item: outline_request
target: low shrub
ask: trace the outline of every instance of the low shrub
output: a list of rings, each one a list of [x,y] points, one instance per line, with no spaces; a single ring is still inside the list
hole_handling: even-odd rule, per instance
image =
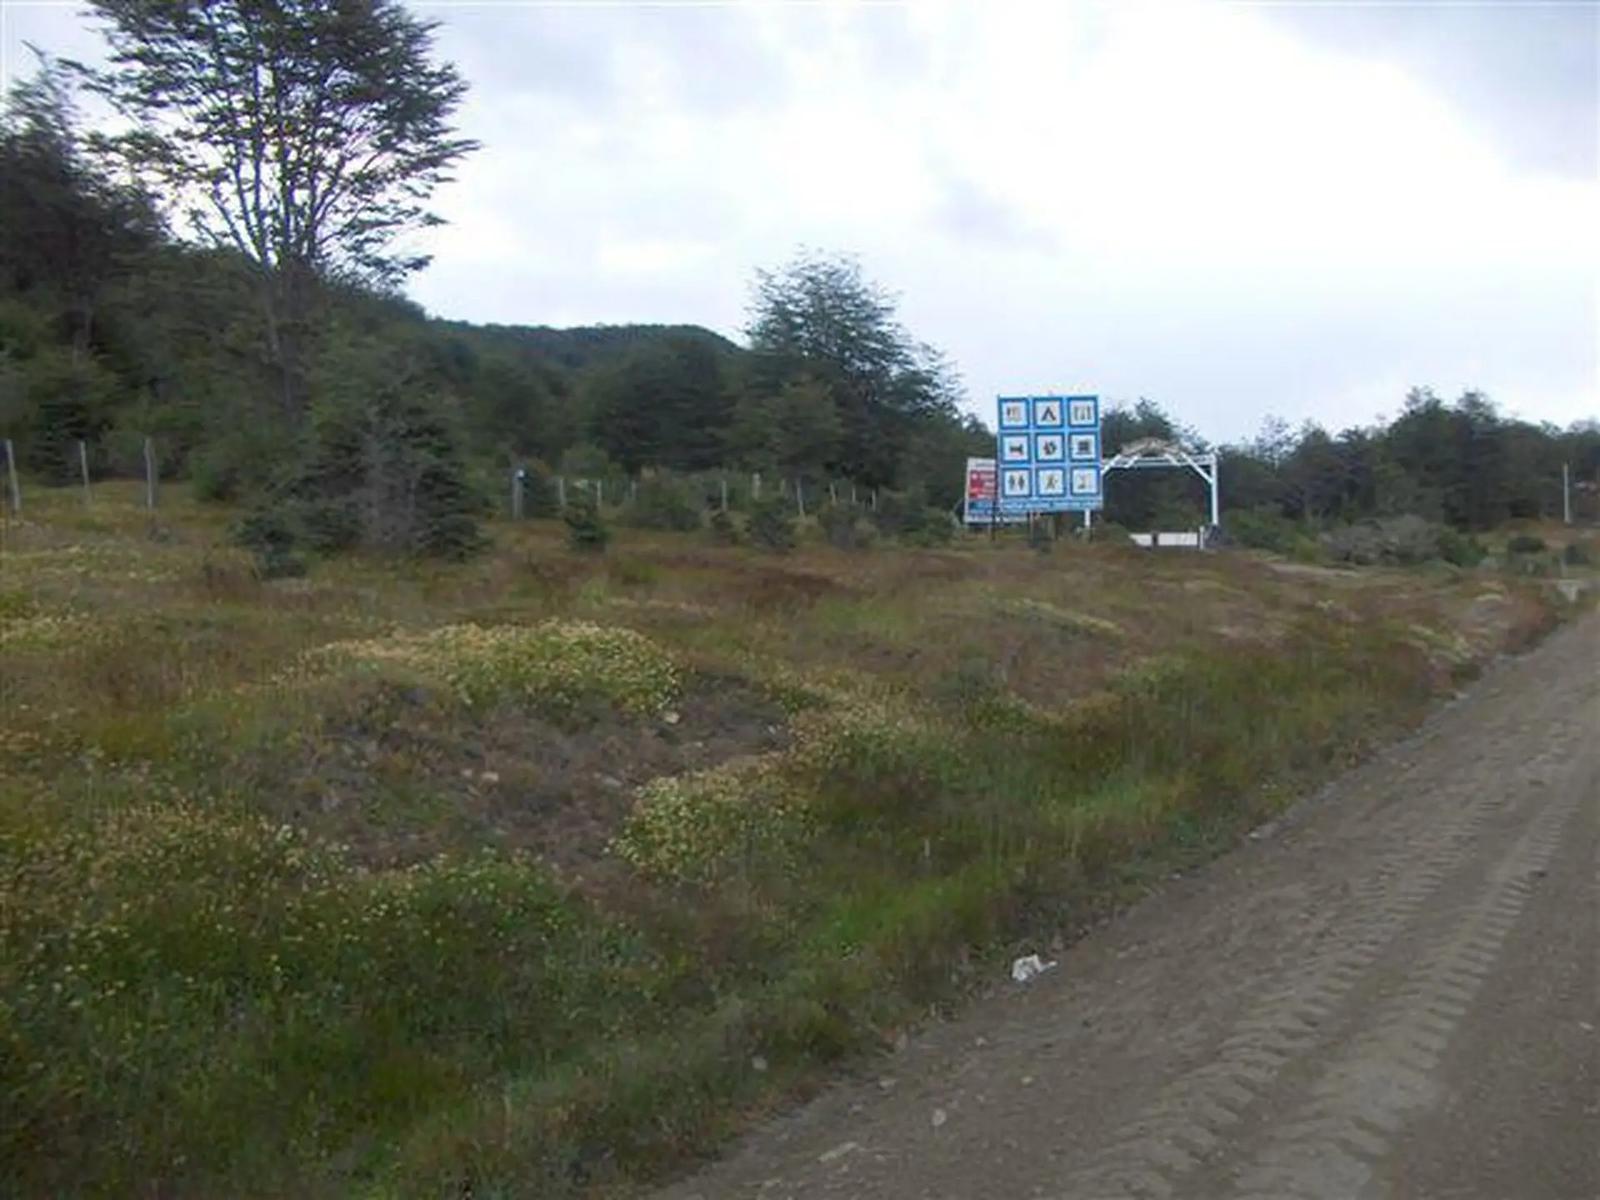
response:
[[[587,489],[579,489],[570,497],[563,516],[566,527],[569,547],[580,553],[601,553],[610,541],[610,530],[604,521],[594,494]]]
[[[306,572],[306,561],[295,551],[296,533],[292,522],[279,508],[262,508],[248,514],[233,526],[231,535],[235,543],[253,552],[257,571],[263,579],[303,576]]]
[[[537,464],[524,470],[522,485],[522,504],[525,517],[554,517],[560,514],[560,492],[554,476],[545,468]]]
[[[1089,540],[1096,544],[1119,545],[1133,545],[1130,531],[1121,524],[1110,521],[1096,521],[1090,528]]]
[[[1583,542],[1575,541],[1570,543],[1564,548],[1562,556],[1563,560],[1567,565],[1576,566],[1591,566],[1596,564],[1596,555],[1590,544]]]
[[[477,706],[510,699],[529,703],[543,711],[564,714],[597,701],[640,716],[661,711],[677,696],[682,680],[674,659],[642,634],[623,628],[556,620],[533,626],[448,625],[420,634],[331,643],[311,652],[300,661],[313,672],[331,665],[346,665],[414,678],[443,687],[464,703]]]
[[[1507,552],[1516,555],[1528,555],[1544,553],[1548,548],[1544,539],[1536,535],[1525,533],[1519,533],[1512,536],[1507,543]]]
[[[851,550],[861,549],[871,544],[875,531],[866,509],[859,505],[845,501],[834,501],[822,506],[817,515],[818,523],[828,543],[840,549]]]
[[[627,512],[628,523],[641,528],[681,531],[694,531],[702,526],[702,499],[687,482],[675,478],[656,476],[641,481]]]
[[[901,539],[905,544],[925,548],[933,548],[950,544],[956,534],[956,522],[946,511],[932,507],[924,507],[910,526],[902,532]]]
[[[1229,513],[1224,524],[1227,536],[1237,545],[1290,556],[1294,555],[1297,543],[1304,535],[1302,527],[1273,509],[1257,508]]]
[[[954,536],[954,523],[944,510],[929,505],[925,488],[915,487],[904,492],[879,491],[876,508],[866,513],[881,535],[898,539],[908,545],[928,547],[947,544]]]
[[[1445,556],[1442,547],[1443,527],[1434,525],[1416,515],[1404,515],[1339,527],[1323,534],[1321,540],[1330,557],[1337,561],[1360,565],[1390,564],[1395,565],[1414,565]],[[1470,547],[1458,544],[1454,548],[1457,553],[1470,554]]]
[[[736,545],[742,539],[738,525],[727,511],[719,507],[712,512],[708,522],[708,528],[713,541],[723,545]]]
[[[785,553],[793,549],[796,543],[796,526],[794,518],[789,512],[787,502],[781,497],[769,497],[752,504],[748,518],[746,531],[753,544],[774,553]]]
[[[807,835],[809,821],[801,795],[773,758],[738,760],[692,775],[659,779],[641,789],[633,809],[612,847],[618,855],[649,877],[678,882],[707,883],[730,872],[760,864],[770,868],[775,861],[788,860]]]
[[[1456,566],[1468,568],[1477,566],[1487,554],[1485,547],[1474,535],[1464,533],[1447,526],[1439,530],[1437,542],[1438,557]]]

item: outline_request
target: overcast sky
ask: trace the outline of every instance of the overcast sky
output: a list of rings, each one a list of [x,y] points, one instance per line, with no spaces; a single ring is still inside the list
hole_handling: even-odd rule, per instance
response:
[[[857,254],[868,275],[899,294],[906,327],[952,356],[967,382],[970,406],[992,423],[996,392],[1093,391],[1113,400],[1150,396],[1212,441],[1249,437],[1269,413],[1339,428],[1397,412],[1407,387],[1428,384],[1447,396],[1480,387],[1511,413],[1563,423],[1600,414],[1600,8],[1593,4],[1231,5],[1204,3],[912,3],[900,4],[417,4],[444,23],[438,45],[474,85],[461,124],[485,145],[437,201],[451,224],[428,238],[435,262],[409,289],[432,313],[469,320],[537,324],[693,322],[739,337],[754,267],[779,265],[802,245]],[[92,53],[97,42],[75,7],[1,1],[6,67],[27,70],[24,41],[67,55]]]

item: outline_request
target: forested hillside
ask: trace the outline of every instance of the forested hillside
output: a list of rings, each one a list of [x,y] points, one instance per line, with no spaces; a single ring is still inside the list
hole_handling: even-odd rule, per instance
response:
[[[241,248],[184,241],[150,192],[119,182],[110,161],[80,127],[67,73],[56,66],[14,89],[0,131],[0,432],[14,440],[24,472],[47,484],[77,478],[79,440],[87,441],[97,475],[141,471],[143,438],[157,439],[163,475],[191,479],[204,498],[235,498],[282,485],[287,471],[327,450],[334,427],[393,442],[395,420],[361,412],[378,398],[428,428],[433,452],[459,461],[479,502],[490,474],[518,464],[579,474],[732,468],[890,488],[923,488],[943,506],[959,497],[961,459],[989,445],[979,425],[957,414],[958,386],[950,369],[897,326],[891,301],[847,260],[807,257],[759,278],[748,347],[694,326],[479,326],[429,317],[385,281],[329,271],[299,316],[300,361],[289,367],[260,302],[267,270]]]

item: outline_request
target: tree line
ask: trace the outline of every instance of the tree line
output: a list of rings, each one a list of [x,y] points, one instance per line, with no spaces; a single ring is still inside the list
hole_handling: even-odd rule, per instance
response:
[[[277,540],[463,554],[511,467],[593,478],[733,470],[801,482],[819,495],[829,481],[908,494],[915,504],[950,509],[960,502],[965,457],[993,454],[993,434],[961,408],[962,384],[948,360],[901,327],[893,297],[848,258],[810,251],[754,277],[745,345],[693,326],[484,327],[430,317],[403,296],[403,281],[426,261],[404,249],[407,235],[437,222],[427,199],[477,147],[452,125],[467,84],[433,53],[434,26],[396,2],[93,0],[108,59],[101,69],[41,58],[37,74],[14,85],[0,113],[0,434],[13,440],[25,472],[52,483],[76,477],[80,441],[92,447],[94,471],[137,473],[145,436],[159,440],[163,473],[190,478],[201,495],[271,510]],[[1476,392],[1450,402],[1418,389],[1390,424],[1335,433],[1272,423],[1251,443],[1221,447],[1225,514],[1250,511],[1309,526],[1405,512],[1467,528],[1558,512],[1560,463],[1586,488],[1600,475],[1600,437],[1593,422],[1564,431],[1504,418]],[[1133,472],[1108,480],[1108,518],[1136,528],[1204,519],[1198,480]],[[1152,401],[1107,409],[1102,441],[1108,451],[1144,435],[1200,442]],[[79,115],[86,99],[119,115],[105,133]]]
[[[1563,465],[1571,482],[1574,513],[1580,520],[1600,520],[1600,420],[1580,421],[1565,429],[1504,416],[1481,392],[1468,391],[1450,402],[1423,386],[1409,391],[1396,418],[1332,433],[1310,421],[1295,430],[1280,418],[1269,418],[1258,435],[1246,441],[1213,447],[1150,400],[1106,410],[1101,438],[1108,451],[1151,436],[1219,453],[1224,528],[1248,514],[1313,529],[1409,514],[1463,531],[1486,530],[1513,520],[1558,519],[1563,515]],[[1107,518],[1138,529],[1192,527],[1205,521],[1205,486],[1188,472],[1125,472],[1107,476]]]
[[[33,476],[65,483],[76,471],[79,440],[93,446],[95,471],[131,471],[146,435],[160,440],[164,472],[191,478],[203,496],[266,501],[328,546],[355,544],[444,551],[461,542],[512,465],[595,474],[730,468],[916,492],[941,505],[958,501],[963,458],[987,444],[981,424],[959,414],[960,383],[946,361],[899,326],[893,299],[847,258],[810,253],[755,277],[746,346],[696,327],[624,326],[566,330],[434,320],[403,297],[402,281],[426,261],[404,251],[405,235],[436,222],[427,198],[477,146],[452,127],[466,84],[432,53],[434,26],[391,0],[362,4],[95,0],[108,65],[97,69],[50,60],[10,91],[0,118],[0,426]],[[86,128],[80,113],[84,96],[120,115],[113,134]]]

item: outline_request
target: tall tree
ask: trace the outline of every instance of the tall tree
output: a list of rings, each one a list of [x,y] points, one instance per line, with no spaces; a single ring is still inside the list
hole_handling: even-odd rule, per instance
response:
[[[202,240],[238,249],[255,267],[268,351],[277,371],[284,410],[298,416],[307,404],[308,358],[322,286],[332,278],[391,287],[427,260],[397,247],[399,236],[439,220],[426,206],[429,195],[476,144],[457,135],[450,122],[467,88],[453,66],[432,61],[434,23],[416,18],[396,0],[90,0],[111,50],[109,67],[84,73],[134,128],[110,141],[140,176],[174,199]]]
[[[77,476],[77,440],[97,438],[111,418],[118,382],[101,360],[102,314],[113,285],[145,263],[161,232],[153,206],[135,189],[118,184],[85,152],[68,79],[59,65],[41,55],[38,74],[13,86],[0,109],[0,305],[12,310],[0,315],[0,360],[9,364],[0,387],[0,431],[19,440],[23,464],[55,482]]]
[[[42,56],[37,75],[12,86],[0,115],[0,289],[44,293],[64,318],[66,339],[76,360],[89,352],[97,305],[103,289],[134,257],[157,242],[160,226],[148,198],[136,189],[118,185],[85,154],[69,80],[62,66]]]
[[[775,393],[798,378],[810,378],[829,390],[842,427],[831,469],[871,485],[896,484],[901,462],[920,420],[953,417],[959,385],[945,363],[931,348],[914,341],[898,323],[892,296],[865,278],[854,259],[805,253],[777,272],[758,271],[748,336],[756,359],[751,381],[758,391]]]
[[[597,371],[590,383],[592,439],[630,472],[654,465],[696,471],[720,463],[733,408],[722,353],[705,339],[674,334],[631,350],[619,363]]]

